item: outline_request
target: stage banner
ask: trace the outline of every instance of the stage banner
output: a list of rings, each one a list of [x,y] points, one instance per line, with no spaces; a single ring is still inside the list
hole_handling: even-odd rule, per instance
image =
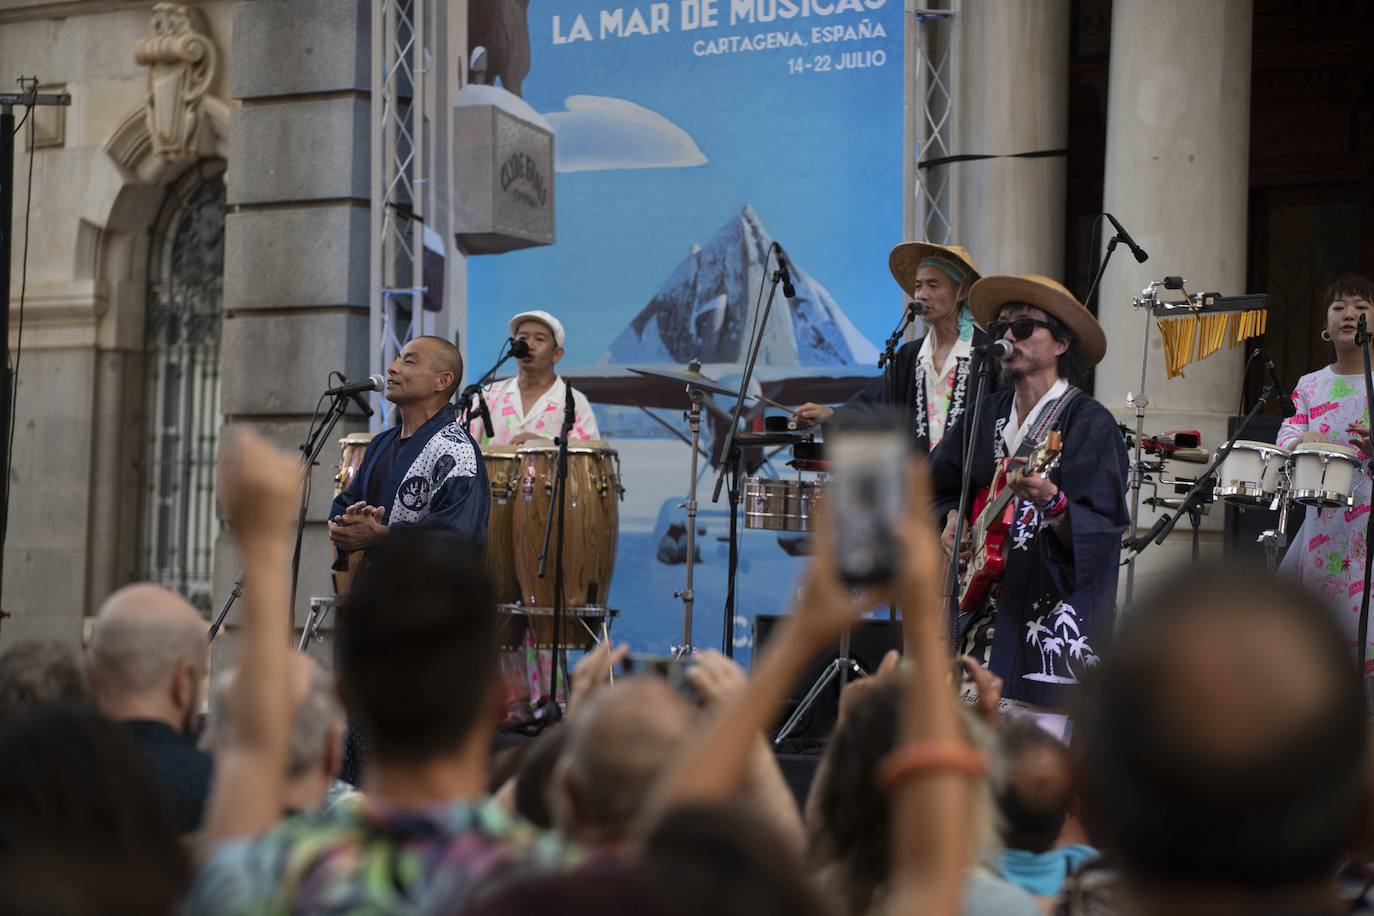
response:
[[[592,400],[602,435],[619,453],[624,488],[615,567],[607,604],[621,612],[613,632],[639,652],[663,654],[682,640],[686,513],[690,458],[683,386],[639,377],[630,368],[681,371],[698,359],[705,374],[737,389],[772,267],[764,267],[773,240],[785,248],[797,293],[786,301],[780,289],[765,326],[753,391],[786,404],[839,401],[876,373],[877,347],[900,317],[904,298],[888,272],[887,255],[902,233],[903,7],[901,0],[682,0],[630,3],[613,0],[532,0],[497,4],[500,22],[480,22],[471,43],[490,43],[488,87],[464,94],[553,131],[556,176],[529,192],[553,193],[557,235],[554,245],[469,259],[467,353],[477,372],[496,356],[510,316],[526,309],[547,309],[562,320],[568,334],[559,372]],[[726,495],[711,501],[731,397],[707,397],[700,448],[693,643],[722,648],[729,526]],[[754,615],[786,612],[794,595],[808,543],[804,532],[746,528],[741,504],[737,612],[730,634],[737,657],[748,662]],[[748,449],[749,474],[763,479],[814,479],[788,467],[789,448]],[[766,411],[752,401],[747,415],[756,426]],[[506,176],[514,183],[529,180],[514,166]]]

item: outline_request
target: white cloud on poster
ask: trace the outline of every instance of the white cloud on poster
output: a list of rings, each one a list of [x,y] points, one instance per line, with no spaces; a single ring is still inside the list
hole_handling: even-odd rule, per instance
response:
[[[556,171],[571,172],[642,168],[676,168],[700,166],[708,161],[691,136],[676,124],[654,111],[623,99],[589,95],[577,95],[566,98],[565,111],[545,113],[544,117],[555,131]]]

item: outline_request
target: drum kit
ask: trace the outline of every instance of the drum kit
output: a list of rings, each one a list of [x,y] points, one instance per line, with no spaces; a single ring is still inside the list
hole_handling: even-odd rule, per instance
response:
[[[795,479],[779,479],[762,476],[747,476],[744,488],[744,524],[746,529],[806,533],[814,531],[816,512],[828,483],[828,464],[820,457],[820,445],[811,433],[797,430],[794,410],[759,394],[748,398],[787,411],[793,418],[765,418],[768,426],[777,421],[779,428],[740,432],[733,439],[738,448],[757,447],[791,448]],[[681,643],[671,649],[676,658],[692,653],[694,594],[693,583],[697,508],[698,464],[701,412],[705,394],[717,394],[735,398],[739,392],[700,372],[700,362],[693,360],[685,371],[654,368],[629,368],[633,374],[683,384],[692,405],[683,415],[690,429],[691,458],[686,502],[680,505],[687,510],[685,586],[674,595],[683,602],[683,633]],[[737,532],[731,519],[731,556],[737,556]],[[727,608],[727,650],[732,626],[733,608]],[[815,472],[815,480],[800,479],[803,472]]]

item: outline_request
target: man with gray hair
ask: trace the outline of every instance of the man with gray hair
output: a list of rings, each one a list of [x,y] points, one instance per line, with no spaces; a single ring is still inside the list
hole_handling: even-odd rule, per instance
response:
[[[197,749],[192,741],[202,698],[202,683],[208,668],[207,623],[183,597],[160,585],[140,583],[120,589],[107,598],[98,611],[86,665],[91,690],[102,713],[124,724],[151,764],[179,829],[186,834],[199,828],[212,770],[212,758]]]
[[[290,655],[288,675],[291,686],[289,702],[294,711],[289,739],[283,815],[319,810],[324,805],[341,763],[345,715],[336,693],[334,677],[314,659],[300,651]],[[231,669],[217,678],[211,696],[206,747],[213,755],[225,747],[235,712],[233,702],[237,669]]]

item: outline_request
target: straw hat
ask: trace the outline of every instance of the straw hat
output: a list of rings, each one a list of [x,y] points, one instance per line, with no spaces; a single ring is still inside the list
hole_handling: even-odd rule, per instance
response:
[[[985,329],[996,317],[998,310],[1008,303],[1024,303],[1038,308],[1057,319],[1074,332],[1080,340],[1084,362],[1090,367],[1099,363],[1105,355],[1107,346],[1104,332],[1096,319],[1063,285],[1045,276],[1031,274],[1022,276],[996,276],[979,279],[970,292],[969,305],[976,322]]]
[[[941,257],[955,262],[967,269],[969,282],[977,281],[982,275],[970,254],[961,246],[956,245],[948,246],[925,242],[905,242],[893,247],[889,257],[889,266],[893,277],[909,297],[914,297],[913,289],[917,271],[922,261],[930,257]]]

